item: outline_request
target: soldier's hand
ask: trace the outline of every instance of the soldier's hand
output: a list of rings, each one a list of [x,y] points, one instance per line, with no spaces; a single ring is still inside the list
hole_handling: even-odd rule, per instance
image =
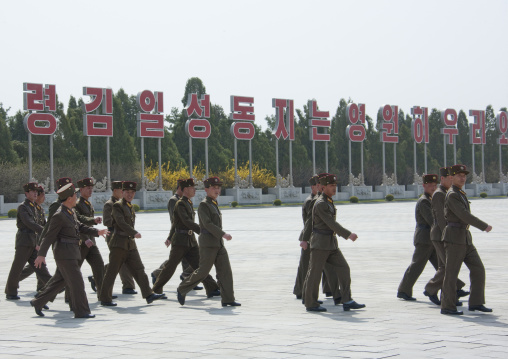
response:
[[[231,235],[226,233],[227,234],[224,234],[223,238],[227,240],[228,241],[229,241],[233,238],[232,237]]]
[[[96,217],[95,220],[96,225],[97,224],[101,224],[102,222],[102,217]]]
[[[356,241],[357,237],[358,238],[357,234],[353,233],[351,233],[351,235],[347,238],[349,239],[353,241],[353,242]]]
[[[134,237],[137,238],[141,238],[142,237],[140,233],[139,232],[135,234]]]
[[[303,250],[307,250],[308,246],[308,245],[307,241],[300,241],[300,246]]]
[[[40,246],[37,245],[36,247],[36,251],[39,251],[40,250]]]
[[[47,263],[45,261],[45,257],[41,256],[37,256],[34,262],[34,266],[37,268],[41,268],[42,264],[43,264]]]
[[[486,232],[490,232],[492,230],[492,226],[488,225],[488,226],[485,230]]]
[[[168,238],[165,242],[166,247],[169,247],[171,244],[171,242]]]
[[[109,229],[101,229],[103,230],[99,230],[98,233],[99,236],[103,236],[104,237],[110,234],[111,233],[107,230]]]
[[[89,239],[88,238],[85,242],[85,245],[89,248],[93,246],[93,241],[92,241]]]

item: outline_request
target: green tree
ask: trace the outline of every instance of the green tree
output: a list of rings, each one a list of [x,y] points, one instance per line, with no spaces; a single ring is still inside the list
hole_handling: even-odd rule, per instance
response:
[[[7,111],[3,108],[3,104],[0,102],[0,162],[18,163],[19,159],[17,154],[13,147],[11,136],[9,128],[7,124]]]

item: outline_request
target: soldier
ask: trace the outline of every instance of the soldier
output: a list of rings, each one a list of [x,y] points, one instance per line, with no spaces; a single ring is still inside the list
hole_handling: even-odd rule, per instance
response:
[[[170,218],[170,222],[173,223],[174,221],[174,208],[177,201],[181,198],[183,193],[180,184],[182,180],[178,178],[177,183],[177,187],[175,193],[169,200],[167,206]],[[182,269],[183,271],[179,278],[183,281],[193,273],[194,269],[190,266],[185,258],[182,258]],[[162,263],[158,269],[154,270],[151,274],[152,279],[152,283],[154,284],[158,276],[164,267],[168,263],[168,259]],[[192,289],[197,290],[202,290],[204,287],[196,286]]]
[[[432,196],[431,204],[434,221],[432,225],[430,234],[432,243],[436,251],[438,259],[438,269],[433,278],[429,281],[425,287],[424,295],[428,296],[431,301],[437,305],[441,305],[441,302],[437,295],[443,284],[446,260],[444,246],[444,242],[441,241],[442,233],[446,225],[446,220],[444,214],[444,206],[446,194],[452,184],[453,176],[451,176],[451,167],[440,168],[440,184],[439,186]],[[463,290],[465,283],[459,279],[457,279],[457,298],[468,295],[470,293]],[[457,302],[457,306],[463,303]]]
[[[180,186],[182,187],[183,195],[181,199],[177,201],[174,211],[174,221],[169,236],[165,243],[168,248],[171,244],[171,249],[168,262],[162,270],[153,286],[154,293],[161,293],[164,285],[170,280],[182,258],[186,258],[192,268],[198,268],[200,259],[198,245],[194,233],[200,233],[200,227],[194,222],[195,214],[191,199],[195,194],[195,186],[193,178],[181,181]],[[208,298],[220,295],[219,287],[212,277],[208,275],[203,281]]]
[[[471,214],[469,202],[465,193],[462,189],[465,183],[468,172],[465,165],[453,165],[450,172],[453,177],[451,189],[447,192],[444,211],[447,224],[444,230],[442,238],[444,245],[446,256],[445,273],[442,291],[441,314],[462,315],[463,311],[457,311],[456,305],[457,297],[457,278],[463,262],[470,269],[470,284],[469,311],[492,312],[492,309],[485,307],[485,269],[480,257],[473,243],[469,227],[473,226],[483,231],[490,232],[492,227]]]
[[[141,290],[143,298],[150,304],[155,300],[159,299],[164,295],[153,293],[150,287],[148,278],[145,272],[145,268],[142,262],[136,245],[135,238],[141,238],[141,234],[135,229],[135,213],[131,201],[134,199],[137,183],[125,181],[122,185],[123,193],[123,198],[113,204],[113,220],[114,232],[109,243],[110,250],[109,263],[104,278],[100,295],[101,305],[106,306],[116,306],[117,304],[112,301],[112,293],[115,280],[118,273],[123,264],[127,265],[132,273]]]
[[[112,214],[113,208],[113,204],[119,200],[123,198],[122,187],[122,181],[112,181],[111,187],[113,192],[111,198],[105,202],[103,209],[103,221],[104,225],[108,227],[108,231],[111,232],[106,237],[106,241],[108,248],[113,232],[114,234],[114,220]],[[137,294],[137,291],[135,291],[135,284],[133,276],[129,269],[127,265],[123,264],[120,269],[119,274],[120,278],[122,282],[122,294]],[[108,265],[106,264],[104,272],[106,271]],[[94,277],[89,277],[89,281],[92,282],[90,279]],[[112,299],[116,299],[116,296],[113,296]]]
[[[99,230],[86,226],[78,221],[74,210],[77,200],[76,191],[73,184],[69,183],[57,191],[58,197],[62,204],[53,216],[48,229],[42,241],[38,255],[34,264],[38,268],[45,264],[45,258],[50,247],[53,246],[53,253],[57,268],[53,277],[35,299],[30,302],[38,316],[44,316],[41,309],[48,301],[55,297],[58,292],[66,286],[70,292],[71,306],[76,318],[94,318],[95,316],[91,314],[84,288],[84,283],[80,268],[81,254],[79,247],[79,233],[97,236],[107,234],[107,229]]]
[[[183,281],[179,286],[177,290],[177,297],[180,304],[184,306],[186,294],[207,277],[213,265],[215,265],[218,278],[220,278],[220,293],[223,307],[228,306],[240,306],[241,304],[235,301],[233,286],[233,278],[228,253],[224,245],[223,239],[231,240],[232,236],[222,230],[222,215],[218,207],[217,199],[220,194],[222,183],[218,177],[210,177],[204,181],[206,197],[198,206],[199,228],[200,228],[199,241],[199,267],[194,271],[192,275]]]
[[[24,266],[28,263],[33,269],[42,282],[46,283],[51,277],[45,265],[40,268],[35,267],[34,262],[37,256],[37,244],[36,240],[37,234],[42,232],[43,228],[40,222],[39,214],[36,209],[37,206],[36,201],[38,193],[38,184],[34,182],[30,182],[23,186],[25,194],[25,201],[18,206],[16,224],[18,229],[16,234],[15,247],[15,254],[8,277],[5,289],[6,299],[11,300],[19,300],[18,291],[20,276]]]
[[[434,220],[432,214],[431,203],[432,197],[437,185],[437,174],[428,174],[423,176],[423,188],[424,192],[418,200],[415,209],[416,228],[415,229],[413,241],[415,247],[411,262],[404,274],[398,288],[397,297],[409,301],[414,301],[417,299],[412,296],[413,286],[423,271],[429,260],[437,271],[438,265],[437,255],[430,239],[430,230]]]
[[[365,304],[359,304],[351,298],[350,282],[351,282],[349,265],[338,247],[337,239],[336,235],[355,241],[359,236],[342,227],[336,220],[336,209],[333,203],[332,197],[336,194],[337,186],[337,177],[332,174],[328,174],[320,178],[320,182],[323,187],[322,194],[315,203],[312,213],[313,226],[310,244],[311,251],[309,267],[305,282],[304,302],[307,311],[312,311],[323,312],[327,310],[318,304],[319,285],[321,276],[325,263],[332,265],[339,279],[343,306],[343,310],[357,309],[364,308]]]
[[[94,237],[89,235],[80,234],[80,243],[81,261],[79,262],[80,268],[85,260],[88,262],[92,270],[95,286],[99,298],[102,281],[104,274],[104,262],[95,241]],[[77,202],[75,209],[78,221],[90,227],[102,223],[102,217],[94,217],[94,210],[90,198],[93,192],[94,183],[92,178],[85,178],[78,181],[78,185],[80,193],[80,197]]]
[[[38,193],[36,201],[36,210],[37,218],[36,222],[43,227],[45,226],[46,222],[45,214],[44,210],[42,206],[45,200],[45,191],[43,187],[39,185],[38,188]],[[24,268],[20,275],[19,282],[25,279],[35,272],[34,268],[28,264]],[[37,285],[36,290],[40,291],[46,283],[41,277],[36,274],[37,278]],[[39,251],[40,243],[41,239],[40,234],[37,234],[36,243],[36,250]]]

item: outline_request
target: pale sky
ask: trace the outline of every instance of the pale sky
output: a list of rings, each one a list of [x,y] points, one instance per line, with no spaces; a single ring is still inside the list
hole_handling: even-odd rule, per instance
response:
[[[432,108],[483,109],[491,103],[496,111],[508,104],[508,1],[379,1],[121,1],[3,1],[0,25],[1,54],[0,59],[0,100],[11,116],[23,106],[23,82],[55,84],[59,99],[66,107],[70,96],[82,97],[82,86],[122,88],[132,96],[145,89],[164,92],[165,113],[169,113],[171,107],[181,108],[186,80],[197,75],[204,83],[212,103],[220,105],[230,113],[229,95],[253,96],[257,124],[266,127],[264,117],[276,113],[271,104],[271,98],[295,99],[295,108],[302,108],[308,99],[316,98],[320,110],[329,110],[332,117],[342,97],[366,104],[366,113],[375,119],[378,108],[384,104],[396,105],[407,114],[414,105]]]

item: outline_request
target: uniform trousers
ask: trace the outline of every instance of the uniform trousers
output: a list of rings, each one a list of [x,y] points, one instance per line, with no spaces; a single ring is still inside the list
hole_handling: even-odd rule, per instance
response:
[[[52,301],[61,290],[67,286],[70,293],[70,305],[75,314],[76,317],[82,316],[86,314],[91,314],[85,290],[84,283],[78,260],[63,260],[55,259],[57,268],[53,276],[43,289],[32,302],[32,305],[37,309],[41,309],[48,301]]]
[[[85,260],[89,263],[92,270],[93,275],[96,285],[97,297],[100,298],[100,291],[101,291],[104,274],[104,262],[98,247],[95,245],[89,248],[85,245],[80,245],[81,259],[79,263],[80,268]],[[69,299],[68,289],[66,289],[65,300],[68,301]]]
[[[426,291],[431,295],[437,295],[438,291],[442,289],[445,273],[446,256],[444,246],[444,242],[440,241],[432,241],[438,258],[438,268],[433,278],[429,281],[425,287],[425,291]],[[465,286],[465,283],[459,279],[457,279],[457,291]]]
[[[199,267],[186,279],[179,285],[178,290],[182,295],[184,295],[191,291],[195,286],[206,279],[213,265],[215,265],[217,276],[220,280],[219,285],[221,295],[222,303],[229,303],[235,301],[233,286],[233,277],[230,263],[228,253],[225,247],[199,247]]]
[[[188,277],[194,272],[194,268],[191,267],[185,258],[182,258],[182,273],[181,275],[184,279]],[[157,278],[166,264],[167,264],[169,260],[166,260],[165,262],[160,265],[160,267],[153,271],[152,274],[155,278]]]
[[[351,300],[351,287],[350,268],[340,249],[331,250],[311,249],[311,253],[309,267],[305,281],[304,303],[307,308],[319,306],[318,300],[319,292],[319,285],[322,273],[326,263],[330,265],[337,276],[340,284],[340,291],[343,303],[347,302]]]
[[[400,283],[398,288],[398,292],[402,292],[412,297],[413,287],[416,282],[423,271],[429,260],[436,270],[438,269],[438,258],[436,252],[433,245],[429,239],[428,243],[416,243],[411,263],[405,272],[403,277]]]
[[[35,268],[34,263],[38,253],[35,249],[35,246],[17,246],[15,249],[15,254],[8,277],[5,290],[6,295],[17,295],[20,278],[22,272],[25,265],[28,263],[31,268],[35,271],[39,278],[45,283],[52,277],[45,264],[39,268]]]
[[[19,281],[21,282],[23,280],[27,278],[35,272],[35,268],[32,267],[28,264],[26,264],[21,273],[19,277]],[[36,290],[38,291],[42,289],[46,283],[41,278],[38,274],[36,274],[37,282]],[[19,285],[18,283],[18,287],[19,289]]]
[[[142,293],[142,297],[145,298],[152,294],[148,278],[145,272],[145,268],[141,260],[138,250],[136,249],[127,250],[119,247],[110,247],[109,261],[102,284],[102,287],[99,300],[106,302],[111,302],[112,300],[114,282],[122,266],[127,266],[132,274],[134,279],[140,288]]]
[[[485,304],[485,269],[480,257],[474,245],[461,244],[457,244],[445,242],[444,246],[446,255],[446,263],[444,280],[442,290],[442,294],[441,309],[456,310],[456,283],[463,262],[470,269],[470,287],[469,306],[480,305]]]
[[[163,286],[170,280],[182,258],[186,259],[192,268],[198,268],[200,260],[199,250],[197,246],[190,247],[186,246],[179,246],[171,245],[171,249],[168,261],[157,278],[152,290],[156,293],[162,293]],[[208,274],[203,281],[203,282],[207,295],[219,288],[219,287],[213,278]]]

